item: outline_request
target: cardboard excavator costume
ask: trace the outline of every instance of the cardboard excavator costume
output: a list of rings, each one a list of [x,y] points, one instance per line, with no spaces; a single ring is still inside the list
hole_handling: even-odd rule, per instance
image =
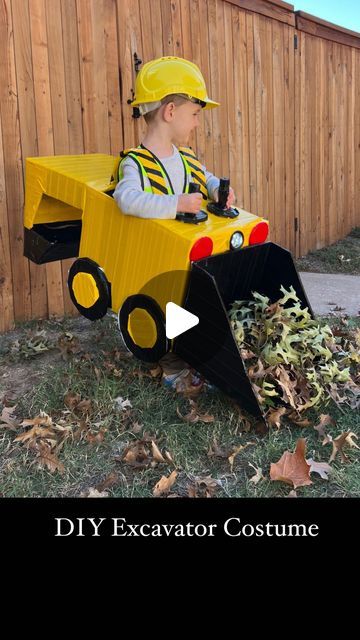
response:
[[[171,350],[181,357],[210,381],[255,416],[263,417],[263,413],[254,393],[228,318],[228,311],[233,301],[251,299],[254,291],[268,296],[272,302],[281,297],[280,286],[293,286],[299,299],[310,308],[290,253],[272,242],[265,242],[268,234],[268,221],[243,210],[226,207],[230,181],[221,178],[217,203],[209,201],[202,166],[190,147],[179,148],[184,166],[184,192],[199,190],[203,197],[202,210],[196,214],[178,213],[174,219],[147,219],[123,214],[112,196],[122,171],[121,160],[129,155],[137,162],[145,190],[155,194],[169,193],[169,185],[161,163],[151,152],[139,147],[122,153],[118,159],[105,154],[27,158],[26,174],[24,255],[38,264],[68,258],[77,257],[69,271],[68,283],[71,299],[82,315],[92,320],[100,319],[110,309],[118,315],[121,334],[128,349],[141,360],[154,363]],[[169,57],[146,63],[137,76],[135,98],[131,105],[142,113],[160,103],[165,95],[180,94],[208,109],[219,105],[208,98],[204,80],[197,66],[180,58]],[[165,314],[167,302],[173,302],[199,318],[199,324],[170,341],[166,336]],[[154,63],[164,71],[165,77],[154,73]]]

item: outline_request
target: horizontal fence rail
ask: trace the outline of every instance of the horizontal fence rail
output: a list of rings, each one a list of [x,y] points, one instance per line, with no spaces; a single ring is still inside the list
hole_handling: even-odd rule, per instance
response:
[[[0,333],[12,328],[16,321],[76,313],[67,292],[67,275],[72,259],[36,266],[23,257],[24,166],[26,156],[101,152],[117,155],[121,149],[138,144],[144,131],[143,119],[134,119],[128,103],[134,89],[136,56],[143,63],[155,57],[175,55],[190,59],[201,67],[211,97],[221,103],[220,108],[205,112],[191,144],[208,169],[219,176],[229,176],[240,207],[270,219],[271,238],[298,256],[336,241],[360,223],[360,35],[295,10],[289,3],[273,0],[0,0]]]

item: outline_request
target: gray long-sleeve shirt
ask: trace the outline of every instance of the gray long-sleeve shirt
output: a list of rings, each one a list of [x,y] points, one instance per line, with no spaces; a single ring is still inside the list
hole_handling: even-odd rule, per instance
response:
[[[175,195],[159,195],[144,192],[142,188],[139,170],[134,160],[130,157],[126,157],[122,165],[123,177],[117,185],[113,196],[122,212],[125,214],[145,218],[170,219],[174,219],[176,215],[178,195],[183,193],[184,179],[184,166],[178,150],[173,144],[173,155],[160,159],[169,176],[175,193]],[[204,166],[203,168],[205,175],[207,188],[210,199],[216,199],[216,192],[219,185],[219,178],[208,172]],[[148,179],[144,177],[144,186],[150,186]]]

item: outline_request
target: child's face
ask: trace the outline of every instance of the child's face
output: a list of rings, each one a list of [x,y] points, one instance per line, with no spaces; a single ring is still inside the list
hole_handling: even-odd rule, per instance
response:
[[[185,145],[188,143],[191,132],[200,125],[200,116],[202,109],[200,105],[188,101],[175,107],[173,111],[173,116],[171,120],[172,135],[173,141],[180,145]]]

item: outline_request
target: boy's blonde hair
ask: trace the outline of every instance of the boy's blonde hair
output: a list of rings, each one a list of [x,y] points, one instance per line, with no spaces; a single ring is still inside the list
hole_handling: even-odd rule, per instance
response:
[[[177,106],[183,104],[188,101],[188,98],[178,94],[171,94],[164,97],[161,101],[161,106],[149,112],[144,114],[144,118],[147,125],[154,121],[155,118],[161,107],[165,104],[172,102]]]

